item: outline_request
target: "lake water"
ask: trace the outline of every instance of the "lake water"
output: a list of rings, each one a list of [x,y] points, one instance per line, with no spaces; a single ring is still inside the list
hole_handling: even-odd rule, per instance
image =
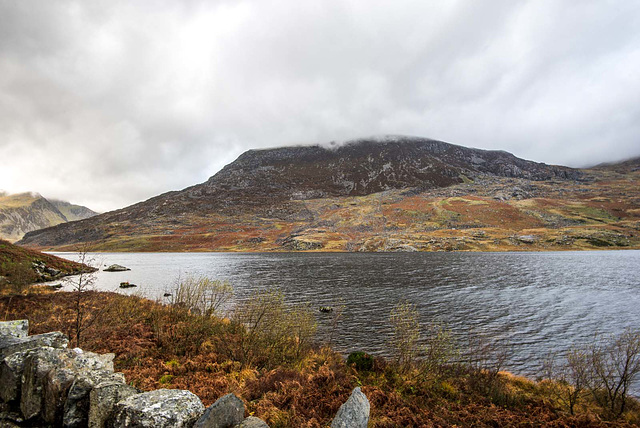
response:
[[[125,253],[100,253],[94,255],[101,265],[116,263],[129,267],[132,271],[115,273],[99,272],[96,285],[98,289],[140,294],[161,300],[164,292],[170,290],[178,278],[191,274],[202,274],[232,283],[236,299],[246,298],[252,290],[274,286],[280,287],[290,302],[309,302],[313,307],[345,305],[346,309],[333,340],[334,347],[345,353],[356,350],[384,355],[388,354],[387,339],[390,332],[389,313],[396,303],[404,299],[417,306],[422,324],[437,322],[447,324],[459,340],[471,333],[482,335],[509,351],[507,368],[516,373],[531,376],[538,376],[544,356],[551,352],[563,352],[572,346],[589,342],[596,333],[618,333],[627,327],[640,328],[640,251],[597,251],[591,252],[499,253]],[[325,341],[330,334],[333,315],[318,313],[319,339]],[[138,284],[138,288],[123,291],[117,287],[122,280]],[[53,253],[73,260],[77,255],[69,253]]]

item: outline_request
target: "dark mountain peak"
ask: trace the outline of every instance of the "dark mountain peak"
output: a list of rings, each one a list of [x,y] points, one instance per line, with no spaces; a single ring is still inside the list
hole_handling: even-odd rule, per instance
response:
[[[196,186],[188,190],[192,196],[213,196],[230,201],[240,201],[268,199],[303,199],[342,196],[360,196],[387,190],[412,187],[429,188],[449,186],[487,174],[499,176],[541,180],[556,178],[577,179],[581,173],[568,167],[551,166],[521,159],[507,152],[474,149],[425,138],[400,136],[384,136],[358,139],[325,145],[299,146],[247,151],[208,180],[203,187]]]

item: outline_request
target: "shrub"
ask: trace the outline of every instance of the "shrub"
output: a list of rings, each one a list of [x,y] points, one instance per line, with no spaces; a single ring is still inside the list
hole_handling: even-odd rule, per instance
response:
[[[225,324],[215,317],[230,299],[233,291],[231,286],[227,283],[214,280],[203,276],[198,277],[190,276],[175,286],[167,310],[163,308],[156,308],[150,315],[150,321],[158,341],[161,346],[177,355],[191,355],[200,352],[202,344],[206,342],[209,338],[222,332],[225,328]]]
[[[418,344],[420,336],[420,326],[418,320],[418,313],[415,305],[407,302],[399,302],[392,310],[390,314],[390,322],[393,329],[392,334],[389,340],[390,349],[393,350],[395,363],[397,364],[401,371],[405,371],[411,367],[418,353]]]
[[[629,403],[629,389],[640,372],[640,331],[627,329],[622,334],[603,339],[597,339],[588,347],[586,360],[589,372],[588,380],[593,397],[604,411],[606,416],[615,419],[619,418],[625,411]]]
[[[241,327],[238,359],[246,366],[254,364],[265,366],[298,361],[304,352],[309,349],[315,333],[316,325],[314,314],[308,305],[286,305],[281,291],[277,289],[257,290],[246,300],[239,303],[233,311],[233,319],[236,324]]]
[[[348,366],[353,366],[356,370],[361,371],[372,371],[374,364],[374,358],[370,355],[364,352],[360,351],[356,351],[349,354],[346,362]]]
[[[221,311],[233,296],[233,288],[229,283],[211,279],[205,276],[187,276],[187,278],[179,282],[171,294],[170,305],[183,308],[196,315],[210,316],[219,315]]]

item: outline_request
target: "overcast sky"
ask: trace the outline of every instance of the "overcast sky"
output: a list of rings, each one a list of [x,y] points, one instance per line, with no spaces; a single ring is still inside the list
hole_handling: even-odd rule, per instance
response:
[[[499,1],[258,0],[254,1],[127,1],[0,0],[0,188],[12,192],[31,190],[103,211],[119,208],[162,193],[202,182],[247,149],[345,140],[369,135],[396,134],[423,136],[472,147],[507,150],[522,158],[577,167],[640,155],[640,1],[511,0]]]

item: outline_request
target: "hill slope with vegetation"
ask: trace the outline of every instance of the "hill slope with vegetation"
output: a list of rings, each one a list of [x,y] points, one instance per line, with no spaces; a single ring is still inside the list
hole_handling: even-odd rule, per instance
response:
[[[640,248],[640,170],[627,165],[581,170],[526,161],[505,152],[478,150],[427,139],[395,137],[358,140],[336,147],[311,146],[249,151],[204,183],[176,192],[170,192],[132,206],[77,222],[28,233],[20,243],[38,248],[65,250],[86,241],[99,251],[472,251],[596,249],[609,248]]]
[[[14,291],[22,289],[30,284],[58,279],[65,276],[77,274],[83,271],[83,265],[72,261],[18,246],[12,244],[7,241],[0,240],[0,291],[4,291],[10,289]],[[88,269],[85,265],[84,270]]]

